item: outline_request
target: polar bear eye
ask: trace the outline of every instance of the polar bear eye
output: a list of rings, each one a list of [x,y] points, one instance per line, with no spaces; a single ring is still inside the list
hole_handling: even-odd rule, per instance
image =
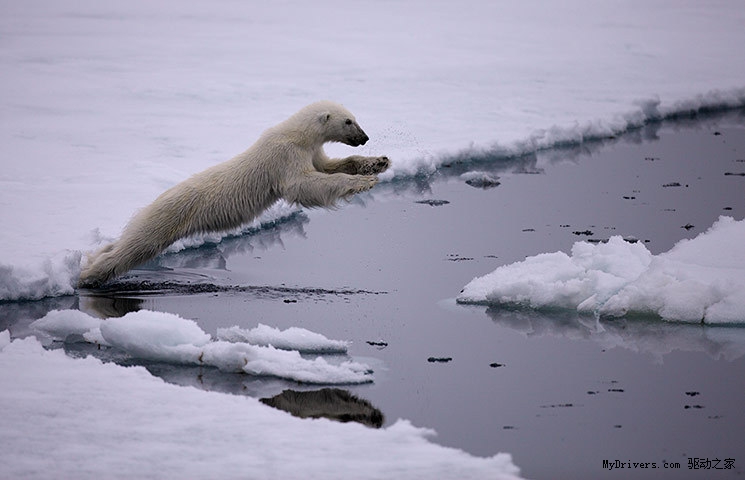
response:
[[[352,124],[352,120],[350,119],[346,119],[345,123],[348,125],[351,125]]]

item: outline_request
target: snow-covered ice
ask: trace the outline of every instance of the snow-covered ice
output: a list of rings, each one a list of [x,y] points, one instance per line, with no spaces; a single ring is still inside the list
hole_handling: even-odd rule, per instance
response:
[[[85,254],[118,235],[130,217],[167,188],[246,149],[260,133],[310,102],[325,98],[341,102],[353,112],[372,139],[362,148],[328,147],[330,155],[388,155],[394,164],[383,180],[430,174],[447,161],[486,153],[495,159],[612,135],[666,117],[745,105],[745,48],[745,10],[738,1],[630,0],[622,4],[586,0],[485,2],[481,1],[323,2],[205,2],[201,1],[121,2],[38,0],[0,3],[0,160],[0,301],[71,295]],[[0,407],[6,413],[0,433],[0,463],[9,477],[148,478],[167,472],[175,477],[285,478],[516,478],[517,471],[507,454],[481,459],[428,442],[428,432],[402,421],[380,432],[326,421],[301,421],[244,398],[166,385],[142,368],[124,368],[91,358],[71,360],[60,350],[45,351],[34,338],[11,340],[7,331],[0,333],[0,383]],[[142,360],[199,364],[310,381],[369,378],[364,365],[303,359],[292,342],[279,348],[211,338],[187,320],[149,312],[101,321],[68,310],[35,325],[50,335],[114,346]],[[691,261],[688,252],[701,253],[695,243],[656,257],[613,240],[606,246],[576,247],[590,256],[619,255],[638,264],[640,278],[625,287],[619,280],[633,272],[597,266],[593,285],[608,294],[587,288],[583,307],[611,314],[630,312],[646,301],[657,314],[715,321],[742,320],[743,307],[730,284],[707,281],[725,270],[721,264]],[[669,301],[655,305],[642,288],[672,278],[670,298],[693,287],[706,311]],[[298,209],[281,203],[252,225],[226,235],[240,235],[294,217]],[[217,242],[225,235],[209,235],[176,242],[171,251]],[[739,222],[720,220],[710,235],[741,227]],[[579,282],[576,267],[566,282]]]
[[[216,341],[193,321],[174,314],[144,310],[129,313],[119,318],[97,319],[77,310],[54,310],[29,325],[32,330],[60,341],[82,339],[89,342],[119,349],[134,359],[188,365],[205,365],[231,372],[242,372],[254,375],[273,376],[301,382],[325,384],[351,384],[372,382],[373,377],[369,366],[349,360],[334,365],[322,357],[309,360],[301,356],[299,352],[342,353],[346,351],[346,342],[331,340],[317,333],[295,327],[283,331],[263,325],[248,330],[237,327],[219,330]]]
[[[667,252],[653,256],[641,242],[629,243],[619,236],[611,237],[607,243],[593,244],[581,241],[574,244],[570,255],[560,252],[539,254],[518,262],[500,267],[491,273],[473,280],[465,286],[456,300],[461,303],[490,304],[546,309],[575,309],[580,312],[595,313],[602,316],[651,315],[667,320],[713,324],[745,324],[745,220],[737,221],[729,217],[721,217],[707,231],[690,240],[682,240]]]
[[[386,429],[376,430],[357,424],[342,424],[323,419],[303,420],[263,405],[255,398],[221,394],[167,384],[141,367],[125,368],[93,358],[72,359],[59,350],[45,350],[34,337],[11,340],[7,330],[0,334],[0,408],[5,413],[0,434],[0,461],[3,476],[9,478],[74,478],[78,479],[155,478],[281,478],[285,479],[336,478],[380,479],[387,478],[518,479],[519,472],[508,454],[497,454],[488,458],[473,457],[462,451],[437,445],[428,440],[433,433],[400,420]]]
[[[217,329],[217,339],[229,342],[241,342],[265,346],[271,345],[276,348],[287,350],[295,350],[307,353],[347,353],[348,342],[329,339],[322,335],[299,327],[291,327],[283,331],[267,325],[260,324],[252,329],[244,329],[237,326]]]
[[[745,44],[745,11],[738,2],[684,0],[671,5],[664,0],[631,0],[622,4],[576,0],[565,2],[514,1],[506,2],[408,0],[383,5],[373,2],[205,3],[197,0],[152,2],[42,1],[2,3],[0,19],[0,86],[5,94],[0,101],[0,225],[0,299],[12,300],[71,294],[84,253],[117,236],[129,218],[167,188],[197,172],[245,150],[261,132],[312,101],[327,98],[341,102],[353,111],[371,139],[362,149],[330,146],[331,155],[387,154],[394,166],[384,180],[431,172],[448,159],[485,153],[498,158],[615,134],[660,118],[745,104],[745,49],[732,47]],[[179,241],[175,250],[220,240],[220,235]],[[269,213],[269,224],[294,212],[287,206]]]

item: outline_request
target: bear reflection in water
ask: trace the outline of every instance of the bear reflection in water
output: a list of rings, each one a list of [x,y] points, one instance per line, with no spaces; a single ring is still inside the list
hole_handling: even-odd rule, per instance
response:
[[[273,397],[259,399],[262,403],[287,412],[301,418],[325,418],[342,422],[357,422],[373,428],[379,428],[383,425],[384,417],[381,411],[373,406],[368,401],[359,398],[344,390],[336,388],[326,388],[314,391],[305,391],[285,390],[280,394]]]

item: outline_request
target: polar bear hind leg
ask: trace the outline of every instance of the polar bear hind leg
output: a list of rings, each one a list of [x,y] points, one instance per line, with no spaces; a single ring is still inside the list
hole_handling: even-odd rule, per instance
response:
[[[88,262],[81,273],[78,287],[97,287],[111,279],[118,276],[139,265],[155,257],[163,249],[158,245],[154,245],[146,239],[142,241],[134,241],[123,236],[120,240],[101,249],[88,257]]]

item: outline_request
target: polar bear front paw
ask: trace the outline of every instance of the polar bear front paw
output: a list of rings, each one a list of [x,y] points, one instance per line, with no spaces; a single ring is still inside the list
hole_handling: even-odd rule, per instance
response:
[[[382,156],[380,157],[373,157],[369,158],[362,164],[359,167],[358,173],[364,175],[372,175],[381,173],[388,169],[390,165],[390,161],[387,156]]]
[[[373,175],[362,175],[353,177],[352,184],[350,189],[349,194],[354,194],[366,191],[372,188],[378,182],[378,178]]]

